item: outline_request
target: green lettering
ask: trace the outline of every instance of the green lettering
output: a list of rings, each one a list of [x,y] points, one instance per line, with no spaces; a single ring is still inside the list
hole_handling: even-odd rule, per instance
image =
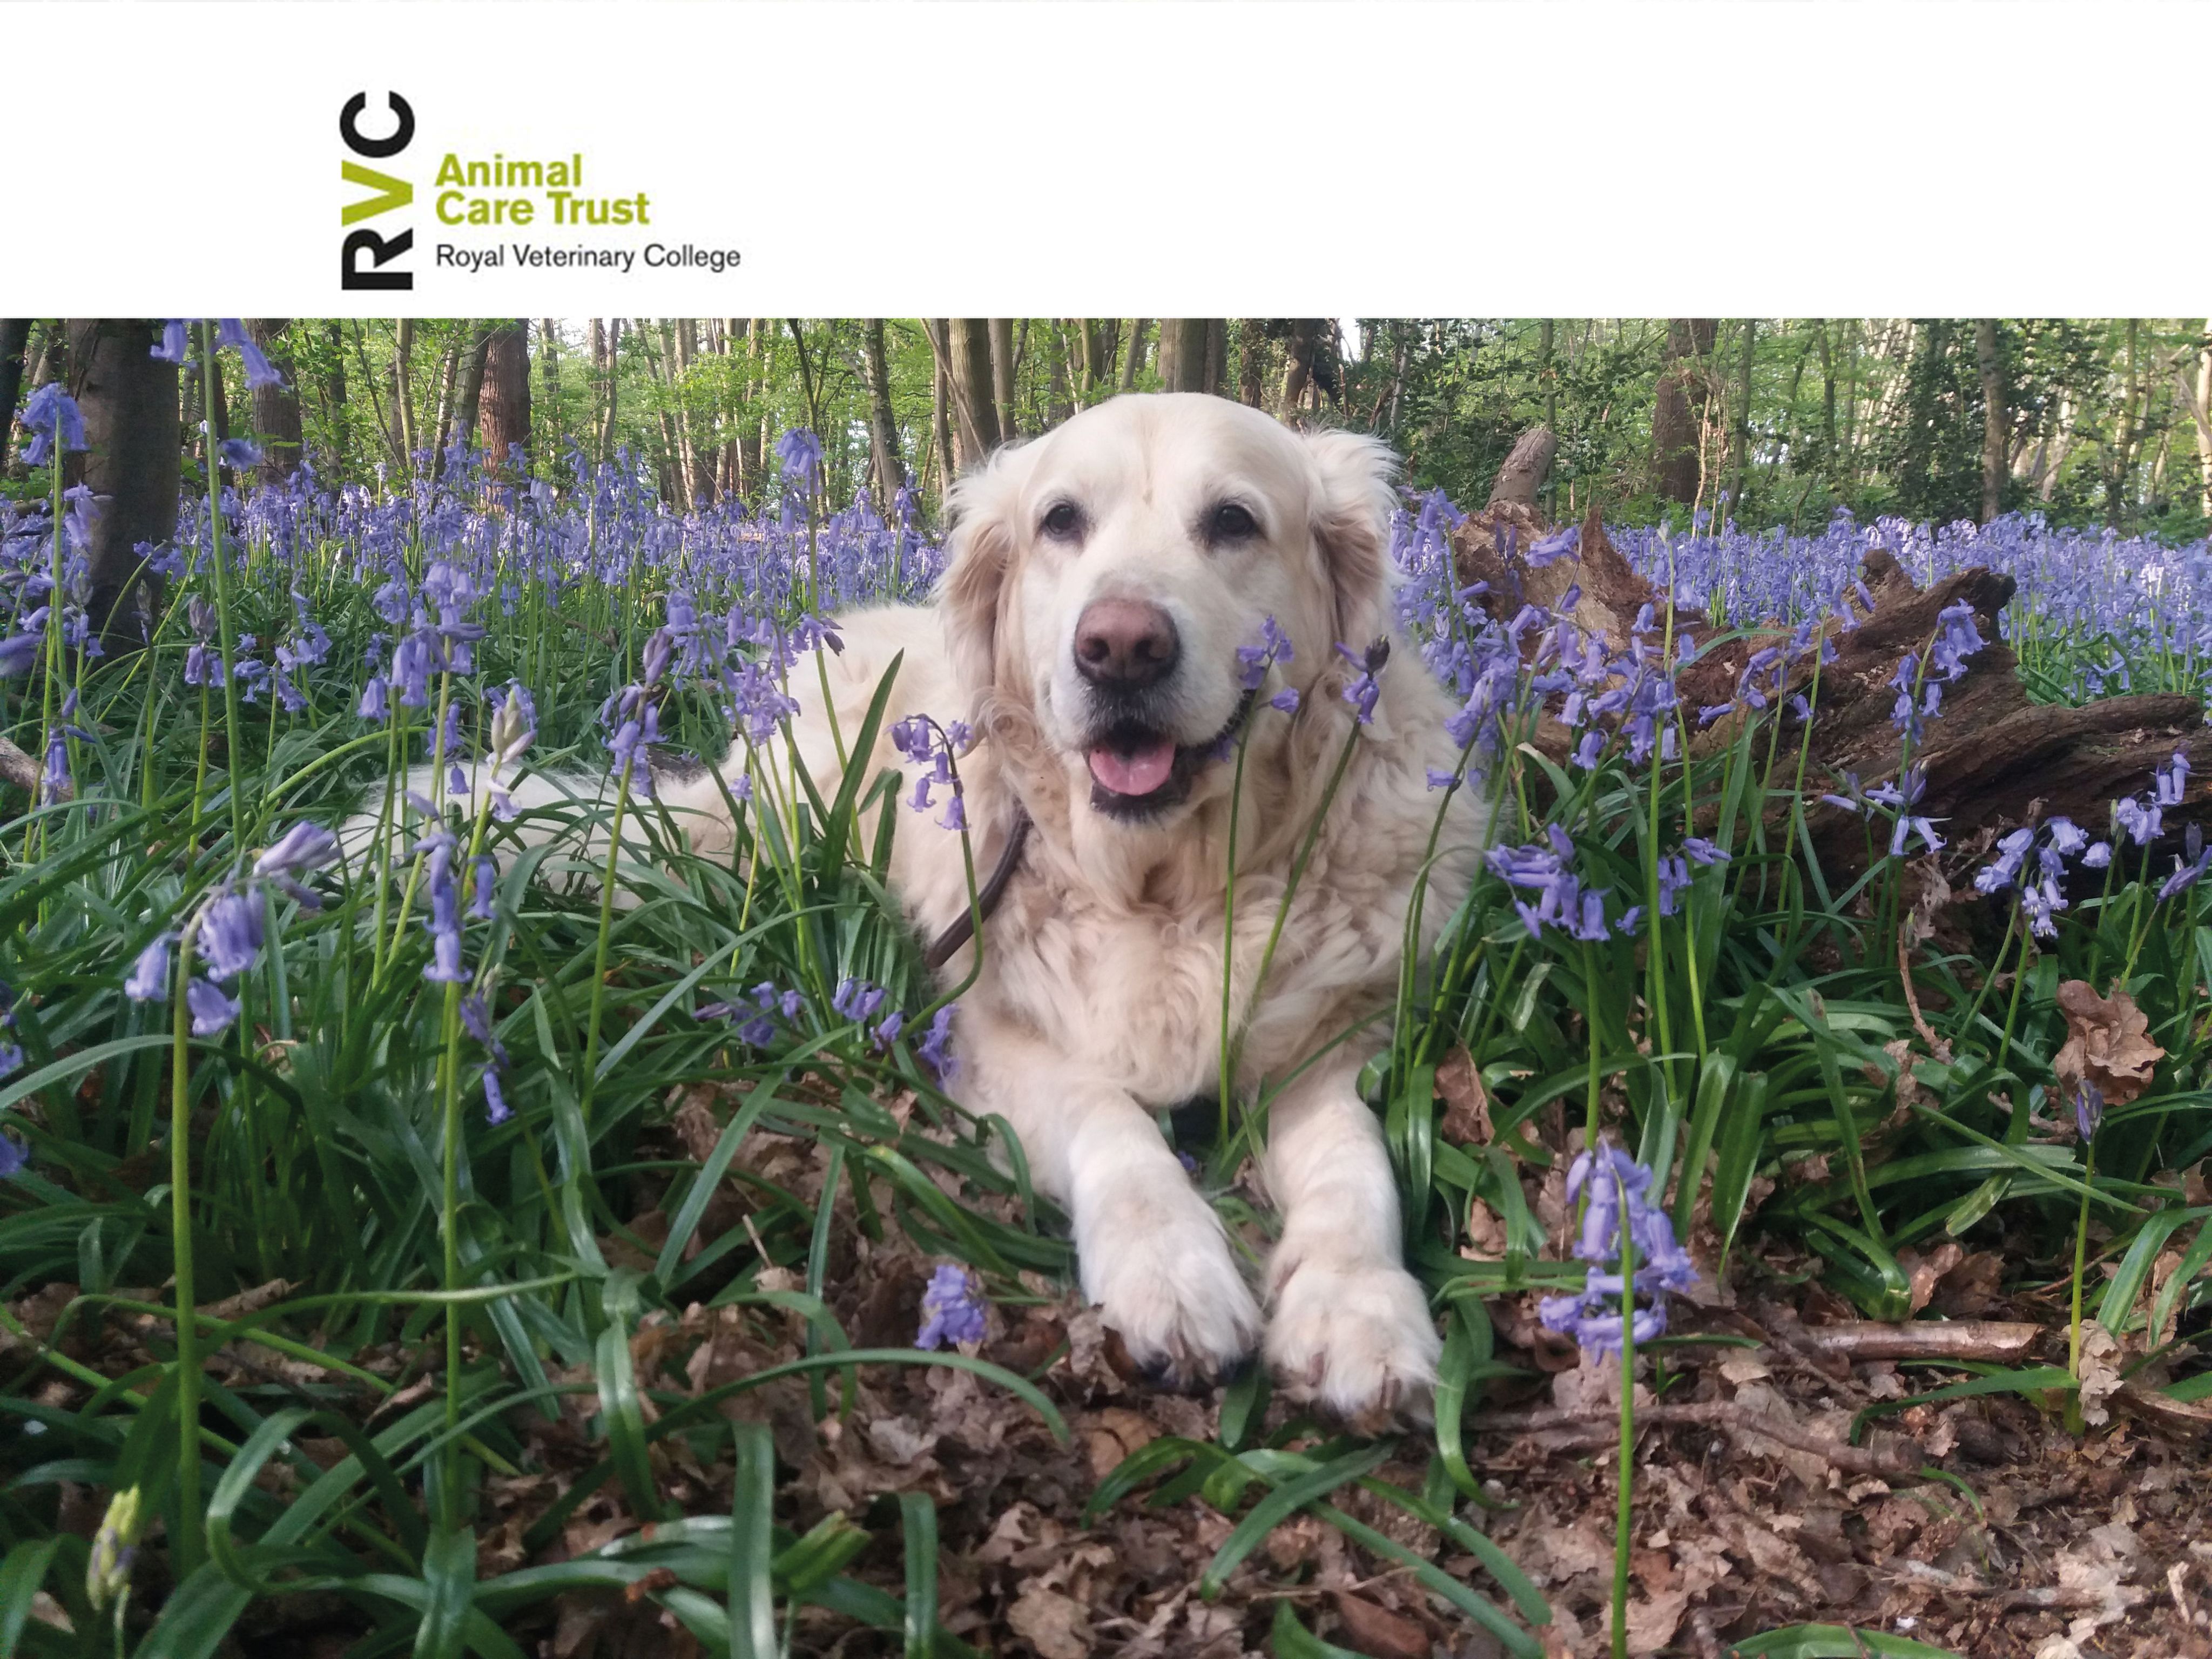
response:
[[[382,193],[343,207],[341,222],[349,226],[412,203],[411,183],[366,167],[351,160],[343,161],[343,176],[345,181],[378,190]]]

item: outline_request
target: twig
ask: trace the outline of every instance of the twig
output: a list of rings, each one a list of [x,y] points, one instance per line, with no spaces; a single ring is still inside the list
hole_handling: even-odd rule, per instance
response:
[[[1888,1477],[1912,1474],[1926,1461],[1917,1443],[1900,1436],[1886,1436],[1877,1443],[1860,1447],[1823,1437],[1801,1425],[1731,1401],[1666,1403],[1638,1407],[1635,1421],[1660,1426],[1695,1425],[1717,1428],[1735,1437],[1753,1436],[1821,1457],[1846,1474]],[[1472,1430],[1520,1434],[1559,1431],[1592,1434],[1615,1428],[1613,1405],[1572,1408],[1547,1408],[1522,1413],[1482,1413],[1468,1419]]]
[[[1904,1360],[1997,1362],[2019,1359],[2029,1354],[2044,1334],[2042,1326],[2023,1322],[1968,1321],[1916,1321],[1897,1323],[1862,1322],[1820,1326],[1800,1326],[1789,1333],[1789,1341],[1820,1355],[1850,1361]]]

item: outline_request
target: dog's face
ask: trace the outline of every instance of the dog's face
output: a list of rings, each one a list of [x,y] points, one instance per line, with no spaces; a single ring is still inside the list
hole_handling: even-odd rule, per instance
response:
[[[1115,822],[1154,824],[1222,786],[1213,775],[1261,695],[1247,690],[1237,648],[1258,643],[1264,618],[1273,616],[1296,650],[1281,677],[1304,688],[1326,667],[1340,639],[1363,648],[1384,626],[1389,456],[1375,441],[1336,433],[1302,438],[1256,410],[1223,399],[1189,394],[1120,398],[1078,416],[1042,440],[1002,454],[963,484],[945,603],[956,665],[972,696],[1018,698],[1029,708],[1041,738],[1070,770],[1075,798]]]

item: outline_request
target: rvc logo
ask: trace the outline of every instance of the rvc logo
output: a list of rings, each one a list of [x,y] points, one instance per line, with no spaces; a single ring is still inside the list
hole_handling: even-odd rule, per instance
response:
[[[412,273],[405,270],[385,268],[412,248],[412,228],[387,236],[368,228],[355,228],[347,233],[342,246],[341,285],[343,289],[412,290]],[[384,94],[391,112],[392,131],[380,137],[362,133],[359,123],[368,106],[368,94],[356,93],[343,106],[338,124],[343,141],[355,157],[385,162],[404,151],[415,134],[415,118],[410,103],[396,92]],[[379,192],[344,205],[341,223],[349,228],[412,204],[412,184],[349,157],[342,165],[343,180]]]

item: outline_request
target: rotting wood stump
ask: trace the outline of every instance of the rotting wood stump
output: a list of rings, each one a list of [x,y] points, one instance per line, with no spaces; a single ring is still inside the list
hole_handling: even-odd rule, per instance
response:
[[[1802,694],[1814,708],[1803,786],[1808,797],[1843,791],[1849,775],[1869,788],[1899,775],[1902,744],[1891,723],[1896,668],[1906,653],[1925,651],[1938,630],[1938,613],[1962,601],[1970,605],[1985,646],[1966,659],[1964,677],[1944,686],[1939,714],[1928,719],[1914,756],[1925,783],[1914,814],[1935,819],[1953,848],[1978,853],[2008,828],[2063,814],[2095,836],[2110,833],[2112,801],[2150,789],[2153,772],[2181,751],[2198,780],[2212,773],[2212,734],[2198,698],[2172,692],[2110,697],[2078,706],[2033,702],[1996,623],[2016,586],[2011,576],[1974,566],[1919,589],[1887,550],[1868,554],[1861,574],[1875,603],[1869,611],[1848,597],[1853,626],[1832,615],[1823,624],[1836,658],[1817,671],[1811,651],[1790,665],[1770,703],[1793,756],[1803,728],[1785,704]],[[1459,580],[1488,584],[1478,603],[1503,621],[1528,602],[1554,609],[1577,587],[1571,618],[1617,651],[1627,648],[1637,617],[1647,603],[1665,629],[1659,592],[1611,544],[1595,508],[1583,520],[1577,551],[1540,566],[1528,563],[1526,551],[1553,532],[1540,510],[1502,486],[1498,498],[1452,533]],[[1717,630],[1705,613],[1674,607],[1674,632],[1698,641],[1702,655],[1677,676],[1695,752],[1711,752],[1732,742],[1748,714],[1740,709],[1699,730],[1699,708],[1733,701],[1747,661],[1765,647],[1788,644],[1795,629],[1784,624]],[[1807,826],[1823,867],[1839,872],[1863,866],[1868,842],[1862,818],[1814,799]],[[2212,789],[2195,786],[2163,818],[2168,831],[2212,817]],[[1535,732],[1537,747],[1557,759],[1571,750],[1574,735],[1547,711]]]

